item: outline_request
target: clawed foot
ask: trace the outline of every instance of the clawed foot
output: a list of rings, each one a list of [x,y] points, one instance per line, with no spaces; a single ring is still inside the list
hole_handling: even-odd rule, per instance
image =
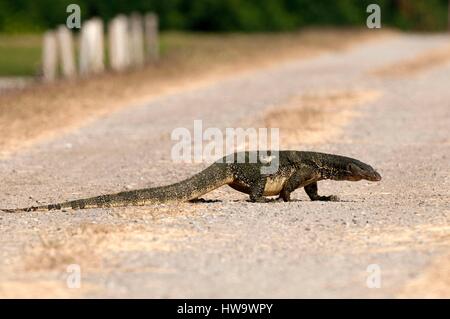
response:
[[[328,201],[339,202],[340,200],[338,196],[334,195],[329,195],[331,196],[319,196],[316,198],[312,200],[316,201]]]
[[[194,199],[188,201],[191,203],[209,203],[220,202],[220,200],[211,200],[213,199],[208,200],[203,198],[198,198]]]
[[[249,202],[256,203],[267,203],[271,201],[270,199],[264,197],[261,197],[257,198],[250,198]]]
[[[328,201],[339,202],[340,200],[340,198],[336,195],[331,195],[329,196],[325,196],[329,199],[327,199]]]
[[[202,198],[197,198],[189,200],[190,203],[204,203],[206,200]]]
[[[11,213],[15,213],[20,212],[20,210],[14,209],[0,209],[0,212]]]

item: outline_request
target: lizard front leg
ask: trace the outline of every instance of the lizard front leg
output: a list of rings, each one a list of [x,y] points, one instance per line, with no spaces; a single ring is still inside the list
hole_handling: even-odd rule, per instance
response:
[[[304,187],[305,191],[312,201],[339,201],[339,198],[335,195],[326,196],[322,196],[318,195],[318,189],[317,182],[314,182]]]
[[[310,170],[306,169],[299,169],[287,180],[281,191],[279,195],[278,200],[282,200],[286,202],[289,202],[291,193],[303,185],[314,176],[312,172]]]
[[[292,192],[300,186],[301,184],[302,179],[296,174],[293,175],[286,183],[281,191],[279,195],[278,200],[282,200],[285,202],[289,202],[291,193]]]
[[[264,203],[268,201],[267,199],[263,197],[265,187],[267,179],[267,177],[259,177],[250,187],[250,191],[249,193],[251,202],[255,202]]]

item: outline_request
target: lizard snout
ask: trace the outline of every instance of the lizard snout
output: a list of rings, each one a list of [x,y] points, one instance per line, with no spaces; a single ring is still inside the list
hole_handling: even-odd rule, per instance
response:
[[[376,171],[375,170],[372,172],[373,173],[369,175],[367,179],[371,181],[380,181],[382,178],[380,174]]]

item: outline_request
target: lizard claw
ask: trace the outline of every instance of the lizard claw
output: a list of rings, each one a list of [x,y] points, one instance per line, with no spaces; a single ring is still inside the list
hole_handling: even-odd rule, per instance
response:
[[[256,203],[266,203],[270,202],[270,199],[263,197],[259,197],[261,198],[250,199],[249,202]]]
[[[204,203],[207,201],[203,198],[197,198],[189,200],[190,203]]]
[[[340,198],[338,196],[334,195],[330,195],[329,197],[328,195],[328,199],[329,201],[338,202],[340,201]]]
[[[10,213],[14,213],[16,211],[13,209],[0,209],[0,212]]]

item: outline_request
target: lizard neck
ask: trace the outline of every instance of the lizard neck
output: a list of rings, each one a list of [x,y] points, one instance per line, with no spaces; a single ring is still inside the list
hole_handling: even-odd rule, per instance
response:
[[[325,161],[320,168],[319,172],[322,179],[335,180],[342,180],[342,179],[344,175],[344,169],[338,165],[337,166],[338,163],[331,162]]]
[[[316,168],[322,180],[326,179],[331,180],[345,180],[345,178],[349,173],[347,169],[347,166],[353,159],[346,157],[332,154],[320,153],[309,153],[309,159]]]

